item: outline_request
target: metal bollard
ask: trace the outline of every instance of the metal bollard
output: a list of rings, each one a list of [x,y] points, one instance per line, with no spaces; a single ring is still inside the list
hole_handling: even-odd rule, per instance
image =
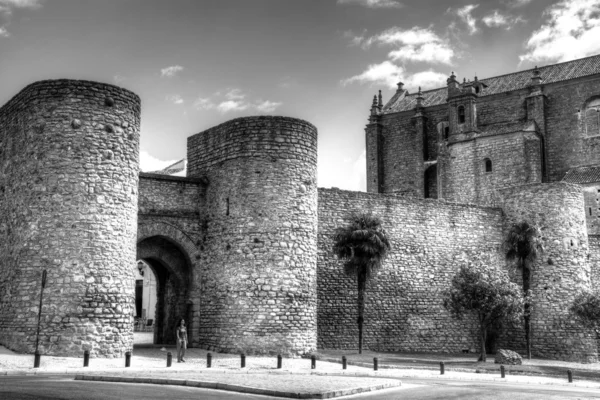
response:
[[[347,360],[346,356],[343,356],[342,359],[342,363],[344,371],[346,368],[347,370]]]
[[[211,368],[212,364],[212,355],[209,351],[209,353],[207,353],[207,368]]]
[[[440,375],[444,375],[445,371],[445,369],[444,362],[440,362]]]
[[[172,354],[171,352],[167,352],[167,367],[171,367],[172,361]]]
[[[131,361],[131,352],[129,351],[128,350],[125,354],[125,367],[130,367]]]
[[[37,350],[34,355],[34,368],[39,368],[40,366],[40,362],[41,356],[39,352]]]
[[[316,357],[317,356],[313,355],[311,357],[311,369],[316,369]]]
[[[572,371],[570,370],[567,371],[568,377],[568,382],[571,383],[573,382]]]
[[[83,362],[83,366],[85,367],[89,367],[89,359],[90,355],[89,350],[85,350],[84,353]]]
[[[242,354],[240,355],[241,359],[241,368],[245,368],[246,364],[246,355],[244,354]]]
[[[500,370],[501,374],[501,378],[505,378],[505,369],[504,365],[501,365]]]
[[[277,369],[281,369],[282,367],[282,356],[279,354],[277,357]]]
[[[378,369],[378,358],[376,357],[374,358],[373,359],[373,367],[374,371],[377,371]]]

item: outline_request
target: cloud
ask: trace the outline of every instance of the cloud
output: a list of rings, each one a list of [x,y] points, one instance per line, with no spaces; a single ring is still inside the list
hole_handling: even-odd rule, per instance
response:
[[[436,88],[441,87],[446,85],[446,81],[449,75],[437,72],[432,70],[422,71],[411,75],[407,77],[403,81],[406,87],[411,88],[415,88],[421,87],[423,90]]]
[[[283,89],[289,89],[298,85],[298,83],[292,78],[288,76],[286,76],[282,78],[278,85],[278,87],[282,88]]]
[[[149,172],[161,170],[176,162],[178,160],[170,160],[164,161],[152,156],[146,151],[142,150],[140,153],[140,167],[141,171],[145,172]]]
[[[10,22],[14,9],[37,9],[42,7],[43,0],[0,0],[0,17],[4,20],[4,24],[0,26],[0,37],[9,37],[10,35],[7,28],[10,24]]]
[[[172,77],[176,75],[176,74],[184,69],[185,68],[179,65],[173,65],[175,66],[171,66],[161,69],[161,76],[164,77]]]
[[[507,30],[509,30],[516,24],[520,22],[526,22],[523,18],[519,16],[515,17],[506,14],[502,14],[499,10],[494,10],[494,12],[483,17],[482,21],[486,26],[491,27],[503,27]]]
[[[254,110],[254,111],[267,113],[272,112],[284,103],[267,100],[260,100],[248,101],[247,96],[240,88],[231,88],[224,91],[218,91],[212,97],[200,97],[195,100],[194,107],[198,110],[210,110],[215,109],[223,114],[231,112],[237,112],[247,110]]]
[[[255,107],[257,111],[268,113],[272,112],[280,106],[283,104],[280,102],[274,102],[267,100],[266,100],[256,104]]]
[[[356,82],[359,83],[384,84],[391,88],[395,88],[398,81],[400,81],[404,73],[404,68],[386,60],[381,63],[369,65],[366,70],[362,73],[343,80],[340,83],[345,86]]]
[[[400,8],[404,6],[400,1],[396,0],[337,0],[337,4],[345,5],[348,4],[357,4],[369,8],[379,9],[382,8]]]
[[[198,110],[209,110],[215,108],[215,104],[208,98],[207,98],[200,97],[196,99],[194,103],[194,107]]]
[[[417,26],[410,29],[402,29],[398,27],[394,27],[386,30],[376,35],[366,38],[363,36],[353,36],[351,39],[353,43],[359,44],[365,49],[374,44],[395,47],[388,55],[391,60],[407,62],[424,62],[450,64],[455,55],[454,51],[448,42],[437,34],[430,28],[421,28]]]
[[[514,8],[522,7],[532,2],[534,0],[506,0],[503,2],[509,6],[509,7]]]
[[[545,20],[541,27],[532,33],[526,44],[526,53],[520,56],[520,62],[542,62],[546,61],[557,62],[567,61],[599,53],[600,49],[600,4],[597,0],[563,0],[545,9],[543,15]]]
[[[120,85],[121,84],[127,80],[127,78],[121,75],[117,74],[113,76],[113,80],[116,85]]]
[[[466,24],[471,35],[477,32],[478,30],[475,17],[473,17],[472,13],[480,4],[470,4],[463,7],[455,9],[449,8],[446,13],[451,13],[455,14]]]
[[[180,95],[176,94],[172,94],[174,95],[168,95],[166,96],[166,100],[173,103],[173,104],[178,105],[184,104],[184,100],[182,99]]]

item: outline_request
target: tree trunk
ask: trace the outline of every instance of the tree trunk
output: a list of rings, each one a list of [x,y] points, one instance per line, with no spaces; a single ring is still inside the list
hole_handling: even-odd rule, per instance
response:
[[[358,317],[357,324],[358,322],[359,344],[359,354],[362,354],[363,340],[363,327],[364,317],[365,297],[366,281],[366,277],[362,274],[358,274]]]
[[[486,350],[485,346],[486,342],[487,330],[484,326],[483,322],[480,327],[481,335],[481,353],[479,358],[478,361],[486,362],[487,358],[486,357]]]
[[[524,319],[526,342],[526,349],[527,357],[530,361],[531,357],[531,330],[530,309],[530,305],[529,301],[524,304]],[[522,266],[523,284],[523,288],[525,295],[529,291],[530,285],[531,271],[524,265]]]

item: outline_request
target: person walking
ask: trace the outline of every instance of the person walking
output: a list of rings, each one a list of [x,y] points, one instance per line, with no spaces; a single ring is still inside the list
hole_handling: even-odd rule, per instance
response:
[[[187,346],[187,332],[185,324],[185,319],[181,318],[178,323],[176,328],[177,350],[177,362],[186,362],[184,358]]]

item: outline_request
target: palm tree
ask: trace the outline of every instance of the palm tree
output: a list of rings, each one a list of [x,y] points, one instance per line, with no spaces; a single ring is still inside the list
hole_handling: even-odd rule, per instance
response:
[[[333,249],[339,258],[345,260],[344,267],[345,274],[356,277],[358,286],[358,317],[357,321],[359,333],[359,354],[362,354],[364,312],[365,304],[366,282],[377,272],[391,247],[387,234],[381,225],[381,220],[369,213],[359,213],[348,217],[348,226],[337,228],[335,236],[335,243]]]
[[[538,257],[543,251],[543,243],[540,231],[538,227],[526,221],[521,221],[512,225],[505,240],[504,245],[507,260],[517,261],[517,267],[521,268],[524,295],[528,295],[530,288],[532,271]],[[524,305],[524,318],[526,341],[528,359],[531,359],[531,336],[530,313],[531,304],[527,300]]]

